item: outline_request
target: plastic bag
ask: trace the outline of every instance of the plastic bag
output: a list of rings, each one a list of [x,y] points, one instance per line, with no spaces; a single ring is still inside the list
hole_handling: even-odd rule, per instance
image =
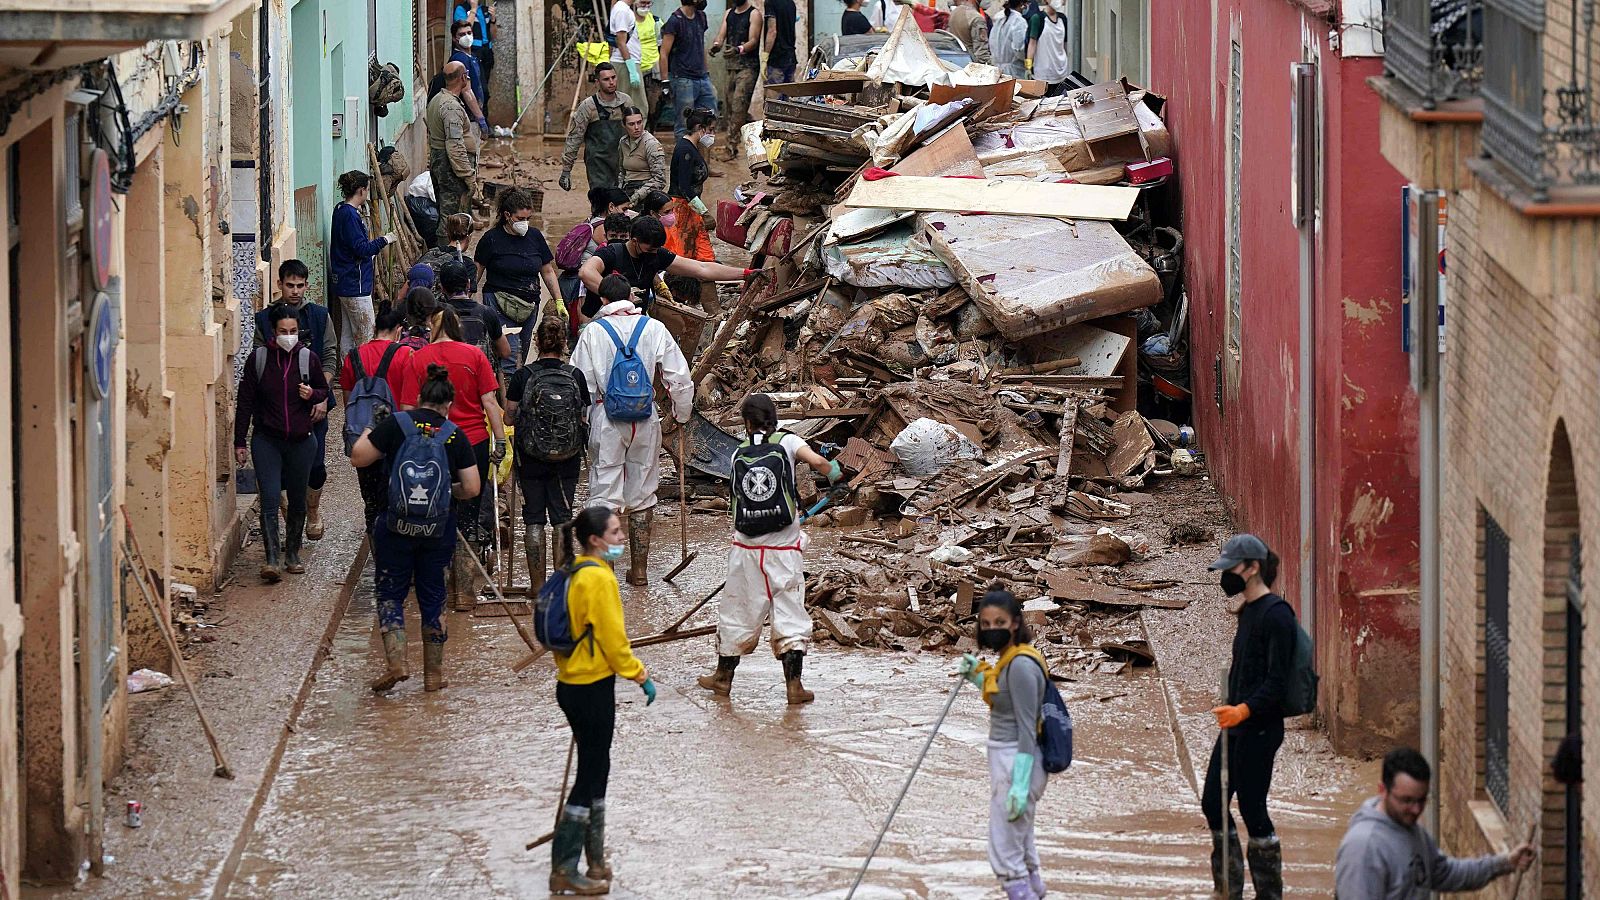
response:
[[[982,459],[982,450],[951,426],[925,417],[913,421],[891,442],[890,449],[900,461],[902,469],[912,476],[919,476],[937,474],[958,459]]]
[[[159,690],[169,687],[175,683],[171,677],[163,673],[146,668],[137,670],[129,674],[127,678],[127,689],[130,694]]]

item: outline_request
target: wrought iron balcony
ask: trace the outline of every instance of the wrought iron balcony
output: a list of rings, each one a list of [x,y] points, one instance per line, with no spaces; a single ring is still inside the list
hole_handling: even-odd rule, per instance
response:
[[[1386,68],[1391,75],[1421,97],[1425,108],[1434,109],[1442,102],[1469,98],[1476,94],[1483,72],[1483,0],[1389,0],[1385,17],[1384,48]]]
[[[1550,5],[1560,4],[1571,27],[1570,34],[1547,39],[1545,32],[1546,3],[1541,0],[1484,0],[1484,32],[1487,37],[1482,93],[1485,101],[1485,120],[1481,139],[1484,154],[1495,159],[1503,171],[1530,190],[1536,202],[1549,201],[1552,189],[1567,187],[1600,187],[1600,111],[1597,107],[1596,87],[1600,77],[1595,68],[1597,0],[1550,0]],[[1567,46],[1550,46],[1558,40]]]

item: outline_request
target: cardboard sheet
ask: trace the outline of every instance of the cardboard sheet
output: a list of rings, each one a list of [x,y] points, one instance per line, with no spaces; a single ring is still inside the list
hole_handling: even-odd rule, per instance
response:
[[[845,207],[907,209],[925,212],[984,212],[998,214],[1120,221],[1127,218],[1139,193],[1138,189],[1121,187],[947,178],[903,176],[871,181],[859,180],[843,203]]]
[[[979,162],[964,128],[958,125],[949,128],[937,137],[915,150],[890,169],[901,175],[923,176],[984,175],[984,168]]]

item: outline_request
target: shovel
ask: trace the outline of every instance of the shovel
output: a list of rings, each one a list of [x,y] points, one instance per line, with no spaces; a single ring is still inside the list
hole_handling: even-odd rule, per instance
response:
[[[665,576],[665,580],[670,582],[690,565],[698,555],[698,551],[692,554],[688,550],[687,538],[688,516],[686,476],[687,464],[687,425],[680,425],[678,431],[678,449],[676,466],[678,471],[680,500],[680,529],[681,561]]]

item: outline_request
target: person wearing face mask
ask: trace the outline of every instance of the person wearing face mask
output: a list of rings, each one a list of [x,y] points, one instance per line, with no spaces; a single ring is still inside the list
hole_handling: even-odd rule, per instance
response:
[[[619,676],[639,684],[649,706],[655,701],[657,689],[646,668],[633,654],[627,635],[619,587],[612,567],[627,551],[622,524],[617,512],[605,505],[593,505],[579,513],[565,533],[569,577],[566,600],[572,635],[584,635],[571,654],[554,653],[558,671],[555,697],[572,730],[578,765],[554,833],[549,891],[554,894],[600,895],[608,892],[613,871],[605,858],[606,801],[616,714],[615,686]],[[580,857],[587,861],[586,872],[579,873]]]
[[[717,99],[707,64],[705,37],[709,27],[706,14],[707,0],[687,0],[669,17],[663,28],[660,54],[661,78],[669,87],[675,115],[674,134],[679,139],[686,133],[685,117],[690,109],[716,109]]]
[[[1034,79],[1046,82],[1048,87],[1046,96],[1058,96],[1065,92],[1067,78],[1071,71],[1070,56],[1067,49],[1068,29],[1064,10],[1064,0],[1050,0],[1047,6],[1030,18],[1028,35],[1027,64]]]
[[[576,161],[579,148],[583,147],[586,172],[590,188],[621,187],[620,141],[624,132],[622,111],[634,104],[629,94],[618,91],[618,71],[612,63],[599,63],[594,69],[597,92],[579,103],[571,119],[563,153],[558,184],[565,191],[571,190],[571,171]]]
[[[487,137],[488,127],[486,116],[486,82],[479,61],[472,51],[474,27],[470,22],[463,20],[452,25],[453,49],[448,61],[461,63],[468,73],[470,89],[461,95],[461,100],[482,134]]]
[[[329,399],[328,380],[310,348],[300,343],[298,319],[295,310],[285,304],[275,304],[267,313],[273,336],[271,345],[255,348],[246,364],[237,394],[234,439],[236,462],[241,468],[253,459],[259,487],[260,522],[265,558],[259,574],[266,583],[279,582],[283,570],[295,575],[305,571],[299,556],[307,517],[307,488],[317,449],[313,408]],[[287,495],[287,540],[281,544],[278,518],[280,491]]]
[[[710,172],[705,157],[717,139],[713,131],[715,116],[711,111],[696,109],[686,116],[687,133],[678,140],[673,154],[668,192],[673,199],[673,209],[678,240],[682,247],[681,255],[703,261],[712,261],[716,258],[704,220],[707,208],[700,195]]]
[[[599,315],[601,281],[612,274],[621,275],[633,289],[641,293],[646,307],[653,298],[657,282],[662,273],[692,278],[700,282],[745,280],[753,276],[757,270],[737,268],[712,261],[703,261],[676,254],[664,248],[668,234],[658,219],[639,215],[630,224],[626,240],[617,243],[618,235],[608,234],[612,242],[601,248],[582,267],[579,274],[588,293],[581,313],[592,320]],[[678,208],[680,227],[685,216],[682,208]],[[689,210],[688,215],[700,218],[697,213]]]
[[[630,97],[643,98],[643,82],[641,60],[642,50],[638,29],[637,17],[633,7],[633,0],[615,0],[611,8],[607,29],[614,37],[610,61],[619,68],[619,77],[624,80],[626,91]]]
[[[725,58],[728,113],[729,117],[728,142],[723,158],[732,161],[744,125],[750,121],[749,109],[761,67],[760,52],[763,12],[750,0],[736,0],[730,4],[718,33],[710,49],[712,56],[718,56],[725,44],[729,48]]]
[[[992,64],[1001,70],[1004,74],[1017,79],[1028,79],[1026,59],[1029,25],[1022,12],[1027,0],[1005,0],[999,19],[989,33],[989,47]]]
[[[495,310],[510,342],[510,355],[505,368],[506,375],[525,360],[528,342],[520,331],[526,331],[540,305],[540,282],[544,287],[555,311],[565,314],[558,283],[554,255],[545,237],[539,229],[532,227],[533,201],[528,193],[519,189],[501,190],[497,198],[497,219],[495,225],[480,238],[474,256],[484,284],[484,303]]]
[[[645,194],[666,188],[668,166],[665,152],[660,142],[646,127],[646,117],[639,108],[629,107],[623,110],[625,134],[621,140],[622,170],[622,186],[629,196],[629,203],[635,205]]]
[[[457,0],[453,15],[453,23],[469,22],[474,26],[469,47],[480,68],[484,87],[482,97],[482,110],[487,113],[488,84],[495,65],[494,44],[493,38],[497,28],[494,11],[491,7],[491,0]]]
[[[459,61],[450,61],[444,66],[445,88],[429,101],[425,116],[430,170],[436,198],[439,224],[434,240],[439,247],[446,247],[451,242],[445,230],[445,222],[452,215],[471,212],[471,186],[477,175],[478,134],[472,128],[462,97],[469,91],[470,83],[465,66]]]
[[[1221,731],[1210,758],[1202,798],[1202,808],[1212,835],[1212,872],[1215,888],[1221,892],[1225,865],[1232,898],[1242,897],[1244,857],[1229,808],[1232,798],[1221,797],[1222,741],[1227,740],[1229,793],[1235,795],[1249,835],[1249,869],[1257,898],[1282,897],[1282,855],[1278,837],[1266,806],[1275,759],[1284,737],[1283,701],[1296,650],[1298,626],[1294,611],[1285,599],[1271,590],[1279,570],[1279,558],[1254,534],[1239,534],[1228,540],[1210,570],[1220,572],[1220,587],[1230,599],[1229,611],[1238,616],[1224,703],[1212,710]]]
[[[1039,900],[1046,895],[1036,843],[1034,824],[1039,803],[1049,780],[1040,758],[1038,734],[1044,703],[1047,665],[1042,655],[1030,643],[1031,631],[1023,620],[1022,605],[1010,591],[990,589],[979,604],[977,639],[982,650],[999,654],[993,665],[970,653],[964,654],[958,672],[981,690],[983,698],[992,710],[987,746],[991,786],[988,846],[990,863],[1009,900]]]

